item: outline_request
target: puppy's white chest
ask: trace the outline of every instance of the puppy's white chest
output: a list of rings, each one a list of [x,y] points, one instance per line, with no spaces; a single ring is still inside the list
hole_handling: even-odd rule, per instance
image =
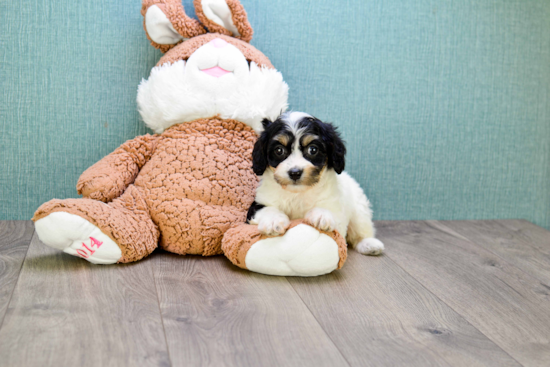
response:
[[[284,205],[278,209],[283,212],[291,219],[299,219],[304,218],[307,213],[316,206],[316,200],[310,197],[301,195],[289,200],[285,200],[282,204]]]

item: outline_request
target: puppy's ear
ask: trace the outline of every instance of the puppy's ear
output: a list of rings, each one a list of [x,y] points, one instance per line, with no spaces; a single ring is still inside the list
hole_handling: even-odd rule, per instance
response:
[[[253,163],[252,167],[255,174],[259,176],[263,175],[263,174],[267,168],[267,154],[268,138],[268,134],[264,131],[260,136],[256,142],[253,149],[252,157]]]
[[[263,128],[266,129],[269,125],[273,123],[272,121],[266,118],[265,117],[262,121]]]
[[[336,128],[331,124],[325,122],[323,134],[324,141],[327,147],[328,157],[328,167],[334,169],[336,173],[340,174],[344,170],[345,166],[345,161],[346,149],[345,144]]]

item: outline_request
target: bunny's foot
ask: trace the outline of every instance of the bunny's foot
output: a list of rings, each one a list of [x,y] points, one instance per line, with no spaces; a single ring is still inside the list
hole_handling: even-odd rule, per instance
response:
[[[224,253],[236,266],[256,272],[270,275],[289,276],[316,276],[326,274],[342,267],[347,255],[347,249],[345,241],[337,232],[322,232],[301,220],[292,222],[285,234],[281,236],[271,237],[260,234],[256,225],[243,224],[229,230],[224,236],[222,246]]]
[[[120,197],[107,204],[102,202],[90,199],[80,199],[52,200],[39,207],[33,218],[37,234],[42,242],[51,247],[59,249],[69,254],[81,257],[92,263],[101,264],[125,263],[139,260],[149,255],[158,246],[159,230],[150,217],[144,200],[136,187],[131,184]]]
[[[61,250],[66,253],[83,258],[88,261],[95,264],[113,264],[119,261],[122,256],[121,250],[117,244],[97,227],[83,218],[77,215],[64,212],[54,212],[47,216],[36,221],[35,226],[36,231],[41,241],[48,246]]]

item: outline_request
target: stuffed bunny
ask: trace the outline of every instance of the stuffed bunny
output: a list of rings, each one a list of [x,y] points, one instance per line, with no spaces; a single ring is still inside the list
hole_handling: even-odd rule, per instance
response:
[[[142,259],[158,247],[177,254],[215,255],[224,254],[237,266],[266,274],[309,276],[324,274],[341,267],[346,257],[346,242],[337,232],[323,233],[301,221],[294,221],[284,236],[268,237],[259,234],[256,226],[244,224],[247,211],[253,201],[258,179],[252,170],[252,150],[265,118],[273,120],[287,108],[288,86],[266,56],[249,44],[253,33],[245,11],[238,0],[194,0],[194,6],[200,22],[187,16],[179,0],[144,0],[142,10],[145,31],[152,45],[165,53],[146,80],[139,85],[137,99],[139,111],[144,121],[156,134],[141,136],[128,141],[85,171],[78,181],[77,189],[82,199],[51,200],[39,207],[33,218],[38,236],[43,243],[96,264],[128,263]]]

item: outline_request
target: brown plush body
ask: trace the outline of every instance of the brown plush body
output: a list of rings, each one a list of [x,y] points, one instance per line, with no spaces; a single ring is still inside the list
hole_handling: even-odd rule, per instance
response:
[[[117,242],[127,244],[121,262],[136,261],[152,252],[160,241],[160,247],[177,254],[221,255],[221,239],[232,224],[245,222],[246,213],[253,199],[258,180],[251,170],[251,151],[257,136],[249,127],[238,121],[212,118],[174,126],[159,135],[145,135],[129,141],[84,172],[78,183],[78,190],[86,199],[53,200],[41,206],[37,211],[33,220],[37,220],[55,211],[64,211],[84,217]],[[113,203],[106,205],[96,200]]]

